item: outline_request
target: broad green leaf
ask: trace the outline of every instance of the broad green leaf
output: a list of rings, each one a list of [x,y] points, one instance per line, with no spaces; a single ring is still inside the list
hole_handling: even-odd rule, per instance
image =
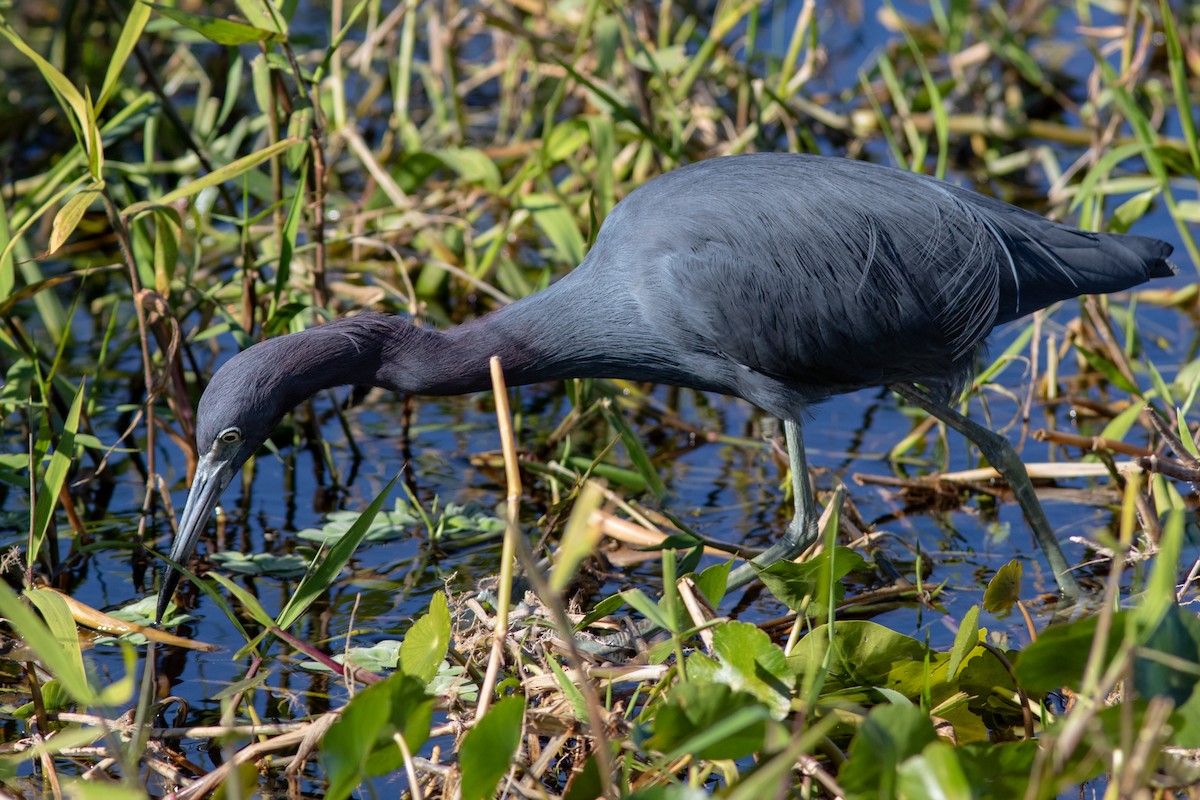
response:
[[[402,766],[403,758],[393,736],[401,735],[410,753],[416,753],[428,738],[432,719],[434,698],[426,692],[424,685],[412,676],[399,672],[379,683],[360,691],[346,707],[338,721],[331,726],[322,741],[321,760],[328,776],[329,788],[326,797],[335,800],[346,800],[361,782],[369,778],[392,773]]]
[[[697,587],[706,598],[711,607],[717,608],[724,596],[728,582],[728,577],[733,565],[733,561],[726,561],[706,568],[695,580]]]
[[[688,679],[704,682],[722,683],[736,690],[748,692],[765,704],[774,716],[781,719],[790,710],[792,688],[795,681],[781,648],[774,644],[766,633],[753,624],[733,621],[720,624],[712,628],[713,651],[717,661],[696,653],[687,660]]]
[[[417,620],[405,635],[404,642],[400,652],[400,667],[406,673],[428,684],[437,674],[439,666],[445,657],[450,643],[451,623],[446,596],[443,592],[438,591],[432,596],[428,613]]]
[[[937,737],[928,716],[913,704],[904,701],[875,707],[869,712],[851,743],[847,758],[838,773],[839,784],[851,795],[888,800],[897,796],[898,768],[904,760],[921,752],[927,745],[936,741]]]
[[[1022,563],[1014,559],[1000,568],[989,582],[984,594],[983,608],[990,613],[1003,615],[1008,613],[1020,598],[1020,586],[1023,569]]]
[[[286,42],[286,35],[272,30],[264,29],[222,18],[189,13],[173,7],[147,2],[150,7],[169,18],[219,45],[234,46],[256,42]]]
[[[1182,706],[1192,695],[1200,679],[1200,622],[1193,611],[1185,611],[1173,603],[1151,629],[1139,632],[1140,644],[1134,664],[1134,684],[1139,698],[1168,697],[1176,707]]]
[[[531,194],[522,198],[521,206],[531,212],[536,225],[554,246],[561,261],[568,264],[575,265],[581,262],[584,254],[584,241],[577,224],[574,211],[566,208],[558,198],[548,194]]]
[[[1099,617],[1088,617],[1060,625],[1053,625],[1041,632],[1036,642],[1032,643],[1018,655],[1014,666],[1016,676],[1022,687],[1031,694],[1043,694],[1063,686],[1079,689],[1097,630]],[[1128,611],[1112,615],[1112,629],[1107,636],[1107,650],[1102,656],[1109,664],[1122,643]]]
[[[966,769],[955,747],[943,741],[933,741],[928,744],[921,753],[905,760],[899,765],[897,786],[899,795],[907,800],[973,800],[976,796],[973,785],[968,779]]]
[[[64,675],[56,676],[64,683],[64,687],[77,699],[91,692],[87,679],[77,627],[68,605],[61,595],[54,591],[43,589],[32,589],[24,592],[25,597],[35,606],[53,636],[64,657],[70,659],[71,669]]]
[[[827,600],[831,590],[835,604],[844,597],[845,589],[840,580],[853,571],[865,570],[866,562],[859,554],[845,547],[837,547],[832,550],[825,550],[818,555],[801,563],[787,561],[777,562],[763,569],[756,569],[758,576],[776,598],[792,610],[799,611],[804,607],[810,615],[821,617],[827,612]]]
[[[93,705],[97,698],[88,681],[82,665],[77,636],[72,622],[71,635],[76,639],[73,647],[67,644],[65,634],[61,637],[46,624],[13,593],[6,583],[0,580],[0,613],[16,631],[18,635],[34,652],[39,660],[46,668],[78,702],[84,705]],[[65,608],[65,602],[58,598],[61,609],[52,613],[57,617]]]
[[[687,754],[699,759],[739,759],[759,751],[763,745],[767,722],[771,717],[771,711],[752,694],[735,690],[727,685],[692,679],[687,683],[675,684],[664,702],[659,705],[652,719],[653,735],[643,743],[643,747],[663,753],[668,762]]]
[[[922,665],[931,654],[929,648],[921,642],[873,622],[861,620],[838,621],[835,626],[823,625],[813,630],[799,641],[787,658],[788,669],[796,675],[801,676],[824,672],[827,651],[831,651],[827,674],[824,675],[826,690],[857,688],[864,687],[869,689],[893,685],[897,667],[907,663]]]
[[[309,562],[297,553],[247,553],[240,551],[220,551],[211,555],[213,562],[226,571],[242,575],[259,576],[269,576],[279,578],[299,578],[308,572]]]
[[[398,640],[383,640],[370,647],[352,647],[332,655],[333,660],[341,664],[349,662],[362,669],[376,673],[394,670],[399,667],[402,642]],[[301,662],[301,667],[313,671],[330,671],[325,664],[314,661]]]
[[[1114,233],[1127,233],[1133,225],[1145,215],[1154,199],[1161,191],[1159,187],[1155,187],[1136,194],[1113,211],[1108,224],[1108,230]]]
[[[463,739],[459,755],[462,778],[460,788],[462,800],[482,800],[493,795],[497,784],[513,765],[513,758],[520,744],[523,719],[525,709],[523,696],[513,696],[498,701]]]

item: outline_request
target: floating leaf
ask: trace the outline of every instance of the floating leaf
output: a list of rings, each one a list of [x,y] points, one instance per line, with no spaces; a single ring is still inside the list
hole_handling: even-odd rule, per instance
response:
[[[239,551],[221,551],[211,555],[211,560],[225,571],[243,575],[260,576],[269,576],[277,578],[297,578],[306,574],[309,562],[298,554],[247,553]]]

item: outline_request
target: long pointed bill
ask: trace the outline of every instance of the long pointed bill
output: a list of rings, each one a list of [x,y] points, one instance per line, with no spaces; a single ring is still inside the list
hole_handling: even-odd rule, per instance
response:
[[[170,560],[176,564],[184,565],[192,553],[201,534],[220,498],[237,469],[229,459],[219,460],[210,453],[200,458],[179,525],[178,532],[169,555]],[[160,622],[180,580],[180,573],[173,566],[168,568],[159,593],[156,611],[156,622]]]

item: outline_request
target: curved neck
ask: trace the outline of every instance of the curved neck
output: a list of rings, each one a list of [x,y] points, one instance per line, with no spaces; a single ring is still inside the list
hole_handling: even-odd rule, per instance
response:
[[[618,374],[631,379],[662,380],[662,374],[631,368],[628,357],[636,342],[613,340],[618,336],[627,340],[627,331],[644,329],[621,318],[631,313],[614,302],[604,309],[580,296],[582,283],[563,289],[570,276],[551,287],[473,321],[445,331],[415,327],[395,317],[398,329],[392,341],[378,385],[413,394],[450,395],[491,389],[490,358],[499,356],[507,385],[514,386],[574,377],[611,377]],[[589,313],[573,313],[576,308],[585,308]]]
[[[656,341],[635,305],[621,302],[587,280],[573,280],[574,273],[553,286],[485,316],[446,331],[417,327],[404,318],[373,314],[333,321],[315,329],[269,341],[281,350],[269,356],[274,363],[303,364],[303,369],[291,372],[287,382],[287,399],[293,406],[322,389],[351,384],[376,386],[412,394],[451,395],[491,389],[489,359],[499,356],[507,385],[513,386],[567,378],[615,377],[695,386],[694,379],[669,359],[672,348]]]

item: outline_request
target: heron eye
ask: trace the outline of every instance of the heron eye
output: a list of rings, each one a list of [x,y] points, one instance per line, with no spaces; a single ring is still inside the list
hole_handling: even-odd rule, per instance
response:
[[[218,439],[224,443],[234,443],[240,441],[243,436],[239,428],[229,428],[219,434]]]

